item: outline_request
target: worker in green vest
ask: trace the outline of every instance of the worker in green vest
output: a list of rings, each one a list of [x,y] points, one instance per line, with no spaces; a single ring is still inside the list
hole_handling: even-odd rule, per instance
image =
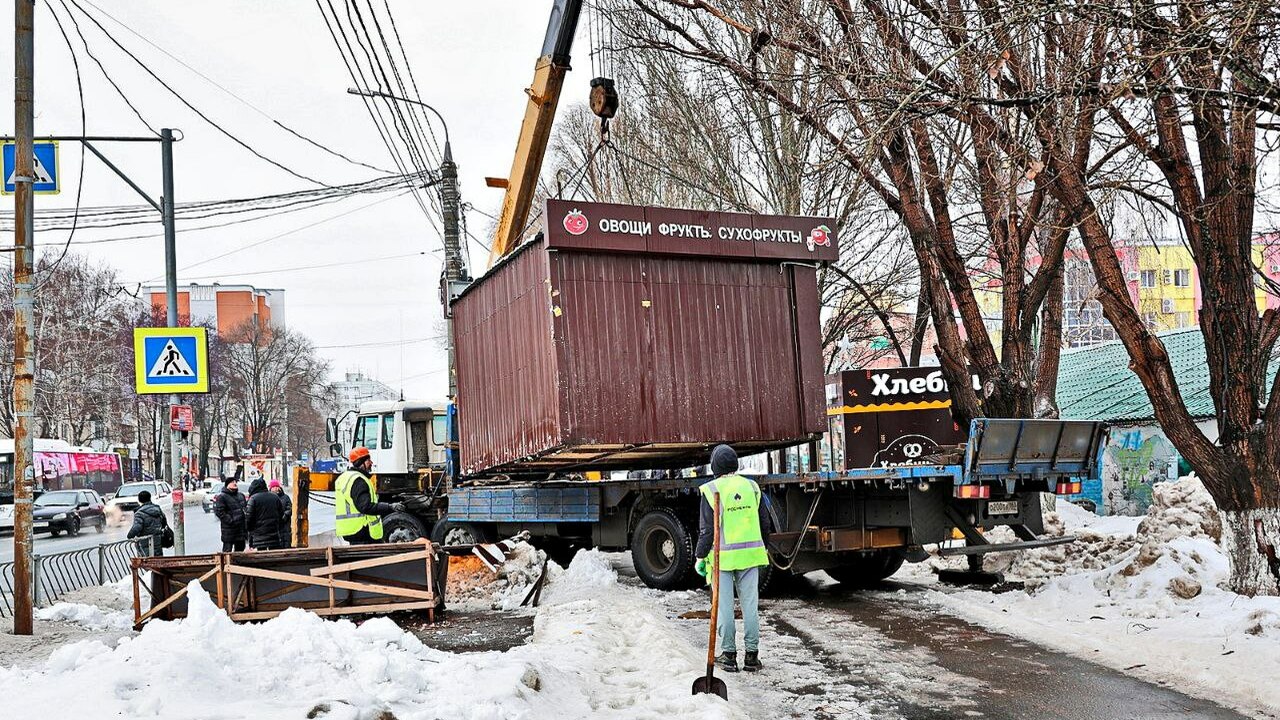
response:
[[[364,447],[356,447],[349,454],[351,468],[339,476],[335,484],[335,533],[351,544],[368,544],[381,542],[384,536],[382,517],[395,512],[403,512],[403,503],[379,503],[376,484],[371,477],[372,463],[369,450]]]
[[[715,479],[701,485],[700,528],[695,555],[697,572],[706,578],[712,566],[710,557],[713,547],[714,514],[712,504],[715,493],[719,494],[721,525],[719,556],[720,588],[717,629],[720,651],[716,665],[729,672],[738,672],[734,608],[734,597],[739,600],[743,615],[745,652],[743,669],[757,672],[762,666],[759,659],[759,628],[758,607],[760,568],[770,564],[762,529],[769,526],[767,507],[757,482],[737,474],[738,460],[735,450],[726,445],[717,445],[711,453],[711,469]]]

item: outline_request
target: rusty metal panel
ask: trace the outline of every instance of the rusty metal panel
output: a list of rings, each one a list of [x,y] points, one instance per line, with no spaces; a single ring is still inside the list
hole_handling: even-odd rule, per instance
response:
[[[460,451],[463,472],[472,473],[542,452],[560,444],[559,399],[550,321],[556,305],[548,290],[548,256],[539,246],[528,246],[514,254],[466,291],[453,305],[457,360]]]
[[[621,250],[616,243],[592,244],[589,233],[576,236],[561,227],[565,240],[557,247],[532,243],[477,282],[455,302],[463,472],[543,473],[569,470],[680,467],[703,463],[712,444],[728,441],[745,454],[802,442],[825,430],[818,296],[814,269],[749,256],[733,258]]]

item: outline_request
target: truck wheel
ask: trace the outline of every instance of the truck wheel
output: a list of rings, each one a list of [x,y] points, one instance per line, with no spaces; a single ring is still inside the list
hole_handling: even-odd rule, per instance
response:
[[[383,519],[384,536],[387,542],[394,543],[411,542],[428,536],[428,530],[426,524],[416,516],[403,512],[395,512]]]
[[[490,541],[487,533],[481,528],[475,524],[462,522],[454,522],[443,519],[435,524],[431,534],[432,543],[444,545],[471,545],[484,543]]]
[[[633,561],[637,574],[647,586],[658,589],[671,590],[687,587],[687,579],[693,574],[694,552],[693,540],[690,533],[673,511],[667,508],[658,507],[652,509],[639,521],[632,536],[631,551]]]
[[[903,565],[904,557],[901,552],[894,550],[883,550],[858,555],[843,565],[826,569],[827,574],[841,584],[863,587],[870,586],[893,575]]]

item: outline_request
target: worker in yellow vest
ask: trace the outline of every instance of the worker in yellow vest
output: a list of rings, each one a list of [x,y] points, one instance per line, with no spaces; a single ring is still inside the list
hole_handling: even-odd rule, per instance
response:
[[[717,630],[720,650],[716,665],[729,672],[738,672],[734,608],[734,597],[738,598],[743,614],[745,652],[743,669],[757,672],[762,666],[759,659],[759,627],[758,608],[760,568],[770,564],[762,529],[769,526],[767,509],[760,489],[756,482],[737,474],[738,460],[735,450],[726,445],[717,445],[711,453],[711,470],[716,479],[701,485],[700,528],[695,555],[698,559],[696,569],[705,578],[712,567],[709,556],[713,548],[714,517],[712,503],[715,493],[719,493],[721,522],[719,557],[720,587]]]
[[[350,468],[339,476],[335,484],[335,533],[351,544],[368,544],[382,542],[384,535],[381,517],[405,510],[402,503],[379,503],[376,484],[371,477],[372,463],[369,450],[364,447],[356,447],[349,454]]]

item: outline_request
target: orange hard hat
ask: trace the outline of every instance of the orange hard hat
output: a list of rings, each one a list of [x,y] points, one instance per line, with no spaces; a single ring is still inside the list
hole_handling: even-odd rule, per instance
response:
[[[365,447],[362,446],[354,448],[350,453],[349,458],[350,463],[355,464],[370,457],[370,451]]]

